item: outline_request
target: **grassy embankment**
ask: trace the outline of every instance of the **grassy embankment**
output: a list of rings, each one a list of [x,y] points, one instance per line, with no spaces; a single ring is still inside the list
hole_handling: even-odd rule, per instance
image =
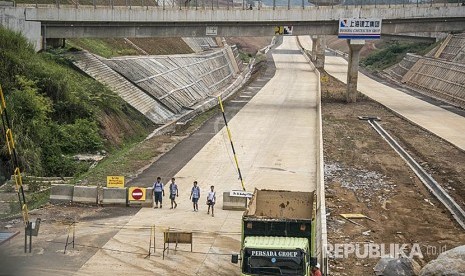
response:
[[[439,42],[434,44],[422,43],[392,42],[394,43],[389,43],[381,49],[376,50],[365,58],[361,60],[361,65],[367,69],[373,71],[378,71],[383,70],[399,62],[404,58],[407,53],[412,53],[420,55],[424,55],[432,49],[437,46]]]
[[[24,37],[0,27],[0,83],[5,95],[9,119],[14,135],[19,164],[23,174],[39,176],[77,176],[87,171],[90,164],[76,161],[73,156],[77,154],[87,154],[106,153],[110,155],[144,139],[156,126],[103,85],[75,70],[68,59],[59,51],[35,53]],[[12,174],[12,161],[2,137],[0,156],[0,183]],[[28,200],[31,207],[42,200],[41,196]]]

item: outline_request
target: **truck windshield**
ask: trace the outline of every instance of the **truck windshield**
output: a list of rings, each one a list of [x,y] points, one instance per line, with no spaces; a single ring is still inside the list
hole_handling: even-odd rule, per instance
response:
[[[243,273],[254,275],[305,275],[305,263],[303,259],[304,255],[301,250],[283,250],[261,249],[245,249],[243,261]]]

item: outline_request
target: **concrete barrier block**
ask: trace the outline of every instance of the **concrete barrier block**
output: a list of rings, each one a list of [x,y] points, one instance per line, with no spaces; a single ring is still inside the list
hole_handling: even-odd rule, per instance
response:
[[[247,206],[247,198],[239,197],[231,197],[228,192],[223,192],[223,210],[233,210],[242,211],[246,210]]]
[[[50,203],[55,204],[64,203],[68,203],[72,201],[73,199],[74,185],[60,184],[51,184],[50,199]]]
[[[119,205],[126,206],[127,204],[127,188],[110,188],[104,187],[103,190],[102,198],[101,203],[103,205]]]
[[[130,200],[128,195],[128,200],[129,206],[151,207],[153,207],[153,199],[154,201],[153,195],[153,191],[152,187],[148,187],[150,188],[146,188],[146,196],[145,200],[132,201]],[[169,198],[168,197],[164,197],[163,200],[165,200],[165,199],[169,200]]]
[[[78,203],[82,203],[97,204],[98,202],[98,191],[97,186],[76,186],[74,187],[73,198],[73,202]]]

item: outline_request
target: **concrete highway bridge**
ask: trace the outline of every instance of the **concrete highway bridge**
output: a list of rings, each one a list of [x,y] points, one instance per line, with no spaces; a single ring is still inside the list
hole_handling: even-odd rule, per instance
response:
[[[292,26],[292,35],[334,35],[338,33],[338,19],[343,18],[379,18],[383,20],[382,27],[382,34],[396,34],[418,32],[440,32],[463,31],[465,27],[465,6],[454,4],[426,4],[412,5],[380,5],[358,6],[328,6],[299,8],[295,7],[263,7],[251,10],[239,8],[215,7],[190,7],[176,6],[170,7],[126,6],[95,6],[91,5],[83,6],[49,6],[17,7],[12,9],[18,16],[28,22],[38,22],[41,27],[41,33],[44,38],[112,37],[187,37],[210,36],[275,36],[275,26]]]

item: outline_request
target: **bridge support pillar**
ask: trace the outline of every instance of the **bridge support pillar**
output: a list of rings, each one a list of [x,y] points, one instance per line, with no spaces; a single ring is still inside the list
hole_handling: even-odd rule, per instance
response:
[[[325,55],[326,41],[325,36],[313,36],[311,37],[312,41],[312,50],[311,59],[313,63],[314,63],[316,68],[320,69],[324,69]]]
[[[318,41],[316,53],[316,60],[315,67],[318,69],[324,69],[325,57],[326,39],[326,37],[324,36],[320,36],[318,40],[316,41]]]
[[[349,58],[347,78],[347,88],[346,99],[348,103],[356,102],[357,98],[357,87],[358,77],[359,61],[360,51],[365,44],[365,40],[347,40],[349,47]]]
[[[315,62],[316,60],[316,56],[318,41],[318,36],[311,36],[312,41],[311,58],[312,62]]]

